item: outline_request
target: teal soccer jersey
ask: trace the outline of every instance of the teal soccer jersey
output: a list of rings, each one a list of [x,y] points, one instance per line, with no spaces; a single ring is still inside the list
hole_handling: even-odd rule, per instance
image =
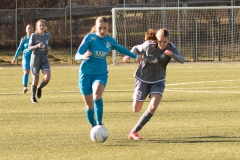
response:
[[[21,51],[23,51],[22,61],[22,65],[23,69],[30,70],[30,60],[32,52],[32,50],[31,52],[28,48],[29,39],[30,37],[28,36],[26,36],[22,38],[21,39],[20,43],[15,54],[14,59],[17,59]]]
[[[21,51],[23,51],[23,56],[28,57],[30,57],[32,53],[33,52],[28,50],[28,46],[29,38],[31,37],[28,36],[26,36],[22,38],[20,42],[19,47],[17,49],[16,53],[14,57],[14,59],[17,59]]]
[[[107,73],[107,65],[106,58],[111,50],[116,50],[121,53],[129,56],[133,58],[137,58],[137,55],[134,54],[122,46],[117,43],[113,38],[107,35],[103,38],[97,37],[96,33],[92,33],[85,36],[80,46],[79,47],[75,57],[76,60],[82,60],[83,55],[89,50],[92,54],[87,60],[83,60],[80,66],[80,72],[86,74],[100,74]]]

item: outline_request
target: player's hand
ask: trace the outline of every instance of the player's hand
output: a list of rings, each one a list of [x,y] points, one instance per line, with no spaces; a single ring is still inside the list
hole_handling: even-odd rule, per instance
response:
[[[172,56],[173,54],[173,52],[169,50],[166,50],[165,53],[167,56]]]
[[[15,64],[15,60],[16,61],[14,58],[11,62],[11,64]]]
[[[89,59],[89,58],[92,54],[88,49],[87,51],[83,56],[83,60],[85,60]]]
[[[130,57],[128,56],[124,56],[122,60],[125,64],[129,58],[130,60]]]
[[[49,47],[48,45],[46,48],[47,51],[50,51],[51,49],[50,45]]]
[[[138,55],[137,61],[140,62],[140,61],[144,61],[147,60],[143,57],[142,56],[142,55]]]
[[[43,44],[43,42],[41,42],[38,44],[38,48],[42,48]]]

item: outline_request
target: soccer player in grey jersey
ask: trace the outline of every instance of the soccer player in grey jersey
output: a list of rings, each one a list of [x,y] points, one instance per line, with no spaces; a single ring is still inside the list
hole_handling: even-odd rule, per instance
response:
[[[41,99],[42,92],[42,88],[47,85],[50,80],[51,77],[50,66],[48,59],[48,50],[49,52],[51,48],[50,45],[51,35],[45,31],[47,30],[47,29],[45,20],[39,19],[36,23],[36,32],[31,35],[29,42],[28,49],[32,51],[31,62],[31,69],[33,77],[32,89],[32,93],[31,98],[32,103],[37,103],[36,97],[35,96],[37,91],[37,97]],[[41,69],[44,76],[42,81],[40,85],[38,87],[39,75],[40,69]]]
[[[138,55],[142,55],[147,61],[141,61],[134,75],[136,79],[135,82],[135,90],[133,96],[133,112],[139,112],[143,105],[145,99],[149,94],[150,100],[148,107],[148,109],[144,112],[135,126],[131,131],[128,136],[129,139],[137,140],[142,138],[137,134],[150,119],[153,115],[157,108],[161,100],[164,90],[165,86],[166,68],[172,57],[174,59],[180,63],[185,63],[183,58],[173,43],[168,40],[170,40],[169,33],[167,29],[161,29],[156,32],[151,29],[145,34],[145,40],[146,40],[143,44],[139,45],[133,47],[131,51]],[[125,62],[128,57],[124,57],[123,61]]]

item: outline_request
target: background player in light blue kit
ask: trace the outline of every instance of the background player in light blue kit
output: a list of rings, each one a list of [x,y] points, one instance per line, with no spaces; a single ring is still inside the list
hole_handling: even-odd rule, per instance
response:
[[[26,36],[22,37],[19,45],[16,52],[14,57],[11,63],[14,64],[18,57],[21,51],[23,51],[22,61],[23,75],[22,79],[23,87],[23,93],[26,93],[28,90],[27,86],[28,82],[28,79],[30,71],[30,62],[32,51],[29,51],[28,48],[29,39],[31,34],[32,34],[33,30],[33,26],[29,24],[29,25],[26,26]]]
[[[147,60],[140,63],[134,75],[136,79],[135,82],[135,87],[133,97],[133,104],[132,104],[134,112],[138,112],[141,110],[146,97],[149,96],[150,100],[147,110],[144,112],[137,123],[131,131],[128,136],[129,140],[130,139],[138,140],[142,138],[137,134],[151,118],[155,112],[161,100],[164,91],[165,85],[166,69],[168,64],[172,58],[180,63],[185,63],[183,58],[175,46],[171,41],[170,43],[170,37],[169,33],[167,29],[160,29],[156,32],[151,29],[145,33],[145,40],[146,40],[143,44],[139,45],[133,47],[131,51],[137,54],[141,54]],[[128,57],[125,56],[123,60],[125,63]]]
[[[51,77],[51,73],[50,66],[48,59],[48,52],[49,52],[51,48],[51,44],[50,42],[51,38],[51,34],[46,32],[47,28],[46,24],[46,20],[41,19],[36,22],[36,29],[35,33],[32,34],[29,41],[29,50],[33,51],[31,58],[31,69],[33,77],[32,89],[32,93],[31,98],[32,103],[37,103],[37,101],[35,95],[37,91],[37,97],[41,99],[42,93],[42,88],[46,86],[49,82]],[[40,85],[38,86],[39,77],[39,73],[41,69],[43,74],[43,79]]]
[[[107,83],[108,75],[107,65],[106,58],[111,50],[116,50],[121,53],[130,56],[130,57],[138,59],[138,61],[145,60],[140,55],[139,57],[117,43],[113,38],[108,35],[108,23],[106,17],[97,17],[95,24],[95,32],[91,33],[92,31],[87,35],[86,35],[81,43],[75,56],[75,60],[83,60],[80,66],[79,71],[79,79],[78,83],[81,94],[82,93],[85,104],[85,108],[86,116],[88,120],[92,127],[96,125],[102,125],[103,107],[103,103],[102,96],[105,87]],[[95,121],[94,114],[97,116]]]

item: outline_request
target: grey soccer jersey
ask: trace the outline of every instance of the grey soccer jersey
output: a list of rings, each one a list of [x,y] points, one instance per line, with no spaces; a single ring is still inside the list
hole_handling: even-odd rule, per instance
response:
[[[29,41],[28,49],[33,51],[33,54],[37,54],[35,55],[42,54],[47,54],[47,52],[46,47],[49,46],[50,46],[50,42],[51,36],[49,33],[45,33],[44,35],[40,35],[37,33],[33,33],[30,38]],[[38,46],[37,46],[41,41],[43,44],[42,48],[38,48]]]
[[[51,36],[49,33],[45,33],[44,35],[40,35],[37,33],[33,33],[30,38],[29,41],[28,49],[32,51],[31,60],[30,64],[32,73],[34,75],[38,75],[41,68],[42,71],[50,70],[50,65],[48,59],[48,53],[46,49],[47,46],[50,46],[50,42]],[[42,48],[38,48],[38,44],[42,42],[43,44]]]
[[[169,42],[166,48],[162,50],[159,49],[156,42],[149,41],[145,41],[143,44],[135,46],[132,48],[131,52],[142,55],[146,60],[147,61],[141,61],[139,66],[134,74],[135,77],[141,81],[147,83],[154,83],[162,81],[164,81],[166,76],[166,67],[172,58],[181,63],[185,63],[183,58],[172,42]],[[164,51],[169,50],[175,53],[171,57],[166,55]]]

